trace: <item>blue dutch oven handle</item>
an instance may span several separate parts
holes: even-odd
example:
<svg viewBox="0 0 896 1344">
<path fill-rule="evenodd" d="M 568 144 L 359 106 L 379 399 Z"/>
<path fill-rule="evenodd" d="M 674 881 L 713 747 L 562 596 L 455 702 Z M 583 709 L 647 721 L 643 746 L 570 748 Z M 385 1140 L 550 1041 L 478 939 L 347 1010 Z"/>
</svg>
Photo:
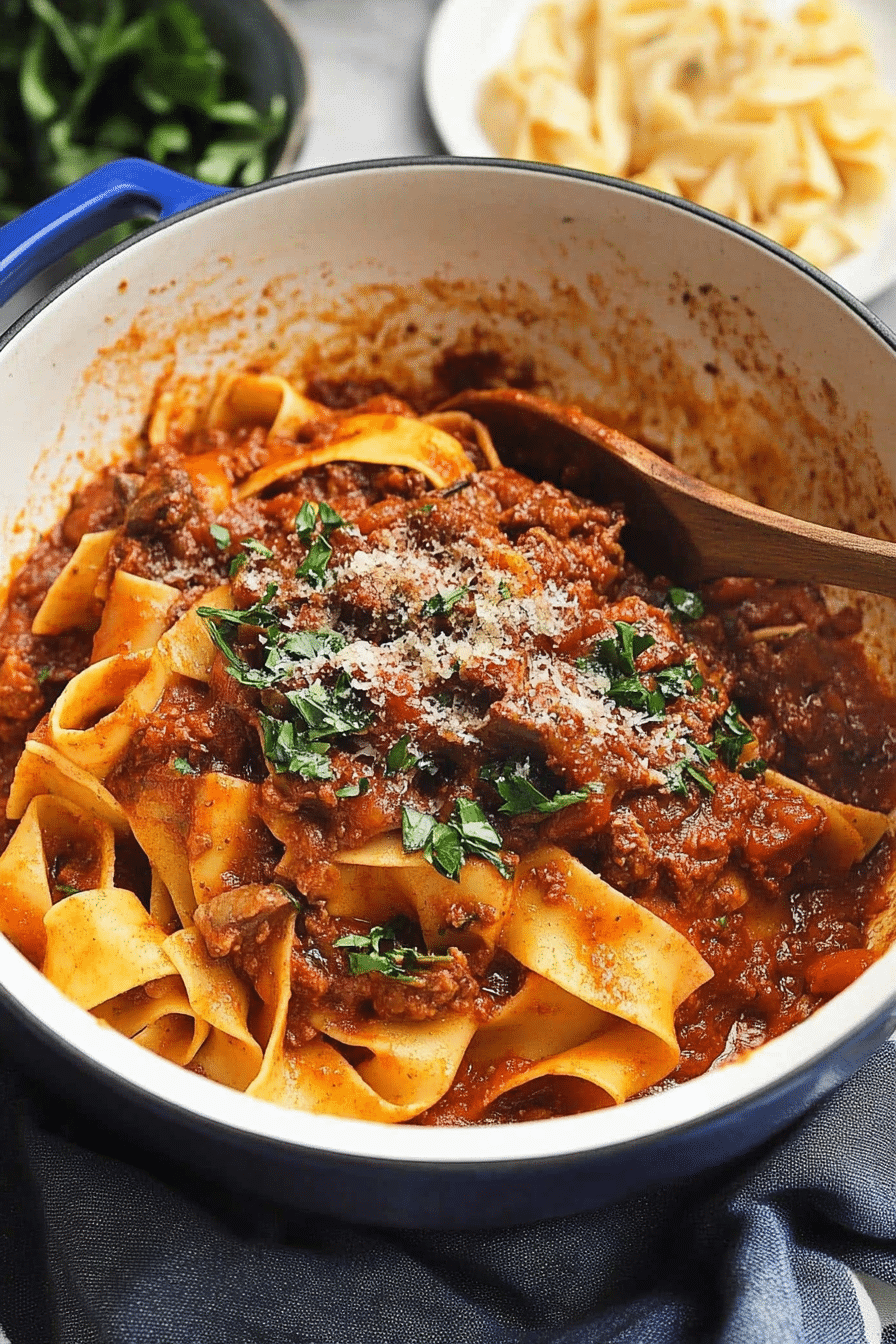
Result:
<svg viewBox="0 0 896 1344">
<path fill-rule="evenodd" d="M 163 219 L 223 193 L 225 189 L 205 184 L 151 162 L 138 159 L 122 159 L 105 164 L 0 228 L 0 305 L 55 261 L 118 223 L 140 218 Z"/>
</svg>

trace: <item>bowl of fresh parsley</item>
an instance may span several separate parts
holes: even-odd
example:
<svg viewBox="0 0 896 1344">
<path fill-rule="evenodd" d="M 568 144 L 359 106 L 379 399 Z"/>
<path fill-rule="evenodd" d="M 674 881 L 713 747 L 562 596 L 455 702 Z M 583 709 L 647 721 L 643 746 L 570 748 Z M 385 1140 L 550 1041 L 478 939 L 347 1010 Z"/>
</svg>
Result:
<svg viewBox="0 0 896 1344">
<path fill-rule="evenodd" d="M 118 157 L 137 155 L 219 186 L 249 186 L 293 166 L 304 133 L 307 97 L 306 65 L 285 20 L 266 0 L 31 0 L 0 0 L 0 225 L 100 165 Z"/>
</svg>

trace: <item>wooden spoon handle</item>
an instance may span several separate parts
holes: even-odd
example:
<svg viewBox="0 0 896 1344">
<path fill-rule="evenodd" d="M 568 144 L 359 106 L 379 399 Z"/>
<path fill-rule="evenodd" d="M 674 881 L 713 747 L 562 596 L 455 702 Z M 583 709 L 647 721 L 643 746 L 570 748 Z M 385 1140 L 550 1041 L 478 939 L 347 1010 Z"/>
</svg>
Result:
<svg viewBox="0 0 896 1344">
<path fill-rule="evenodd" d="M 535 477 L 548 478 L 604 503 L 622 502 L 630 521 L 626 544 L 648 569 L 686 580 L 744 576 L 830 584 L 896 597 L 896 544 L 828 528 L 765 509 L 686 474 L 634 440 L 579 411 L 515 389 L 461 392 L 443 408 L 461 409 L 481 420 L 509 453 L 511 464 Z"/>
</svg>

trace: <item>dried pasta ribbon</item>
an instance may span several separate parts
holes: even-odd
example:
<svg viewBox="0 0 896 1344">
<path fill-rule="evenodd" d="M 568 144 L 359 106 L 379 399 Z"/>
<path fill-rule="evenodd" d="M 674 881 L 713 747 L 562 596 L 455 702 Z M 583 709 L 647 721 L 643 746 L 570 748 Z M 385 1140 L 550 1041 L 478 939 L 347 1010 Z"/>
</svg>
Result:
<svg viewBox="0 0 896 1344">
<path fill-rule="evenodd" d="M 758 229 L 823 267 L 870 241 L 878 206 L 888 194 L 894 165 L 894 102 L 878 78 L 873 52 L 855 16 L 834 0 L 813 0 L 779 23 L 743 0 L 717 5 L 702 1 L 594 0 L 579 5 L 539 4 L 526 18 L 514 55 L 483 87 L 479 110 L 481 126 L 497 151 L 504 156 L 558 163 L 624 177 L 694 201 Z"/>
<path fill-rule="evenodd" d="M 181 592 L 170 585 L 117 570 L 111 584 L 99 626 L 94 637 L 91 662 L 96 663 L 113 656 L 152 650 L 170 624 L 168 615 L 173 603 L 181 598 Z"/>
<path fill-rule="evenodd" d="M 40 795 L 31 800 L 6 850 L 0 857 L 0 930 L 36 966 L 42 961 L 46 948 L 44 917 L 55 899 L 50 877 L 68 860 L 75 859 L 82 884 L 90 889 L 114 883 L 115 852 L 113 831 L 109 824 L 90 815 L 73 803 L 51 795 Z"/>
<path fill-rule="evenodd" d="M 158 704 L 168 679 L 168 673 L 163 662 L 151 654 L 141 653 L 119 655 L 90 665 L 69 682 L 51 710 L 48 719 L 48 731 L 51 745 L 69 760 L 102 779 L 124 753 L 139 723 Z"/>
<path fill-rule="evenodd" d="M 14 776 L 7 805 L 7 817 L 14 820 L 23 817 L 30 801 L 41 794 L 47 794 L 69 801 L 91 816 L 109 824 L 116 835 L 125 838 L 131 833 L 128 818 L 118 802 L 93 774 L 72 762 L 51 746 L 35 740 L 29 740 L 25 745 Z"/>
<path fill-rule="evenodd" d="M 336 432 L 326 445 L 309 449 L 293 458 L 266 466 L 251 474 L 235 491 L 235 497 L 239 500 L 255 495 L 281 479 L 333 461 L 342 461 L 399 466 L 421 472 L 435 488 L 444 488 L 474 471 L 474 466 L 456 439 L 434 426 L 416 418 L 393 415 L 362 414 L 342 420 Z"/>
<path fill-rule="evenodd" d="M 713 975 L 711 969 L 686 939 L 668 924 L 600 879 L 562 849 L 544 845 L 527 855 L 517 868 L 513 906 L 502 930 L 501 943 L 519 962 L 580 999 L 649 1032 L 677 1053 L 674 1014 L 680 1003 Z"/>
<path fill-rule="evenodd" d="M 271 375 L 236 374 L 224 376 L 204 416 L 206 428 L 232 431 L 243 426 L 263 425 L 271 438 L 293 438 L 299 430 L 307 424 L 332 419 L 334 414 L 325 407 L 299 394 L 286 379 Z"/>
<path fill-rule="evenodd" d="M 100 621 L 102 610 L 102 597 L 96 594 L 97 585 L 117 531 L 113 529 L 96 533 L 85 533 L 70 559 L 51 585 L 32 622 L 32 633 L 39 636 L 56 635 L 72 629 L 94 629 Z"/>
<path fill-rule="evenodd" d="M 122 888 L 107 887 L 71 895 L 54 905 L 45 915 L 47 946 L 42 971 L 55 986 L 81 1007 L 92 1009 L 134 989 L 172 975 L 176 969 L 164 949 L 166 934 L 154 921 L 134 893 Z"/>
<path fill-rule="evenodd" d="M 197 610 L 201 605 L 219 609 L 230 609 L 232 605 L 232 593 L 230 583 L 224 583 L 207 592 L 162 635 L 158 642 L 157 651 L 159 659 L 172 672 L 198 681 L 209 682 L 215 654 L 215 646 L 210 638 L 204 621 L 197 615 Z"/>
</svg>

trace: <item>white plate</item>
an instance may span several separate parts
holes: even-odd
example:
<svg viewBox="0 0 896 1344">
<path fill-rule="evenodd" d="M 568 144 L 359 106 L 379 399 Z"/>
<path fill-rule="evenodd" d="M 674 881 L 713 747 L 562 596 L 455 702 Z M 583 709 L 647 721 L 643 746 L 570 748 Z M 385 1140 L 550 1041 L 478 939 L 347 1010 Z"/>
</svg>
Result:
<svg viewBox="0 0 896 1344">
<path fill-rule="evenodd" d="M 486 77 L 511 56 L 525 17 L 539 0 L 443 0 L 430 27 L 424 61 L 424 84 L 429 109 L 439 135 L 451 154 L 491 158 L 494 154 L 477 120 L 478 93 Z M 896 283 L 896 188 L 894 184 L 873 245 L 831 268 L 830 275 L 865 302 Z M 881 75 L 890 90 L 896 92 L 896 0 L 849 0 L 849 7 L 862 18 L 869 33 Z M 767 0 L 767 10 L 782 13 L 793 8 L 793 0 Z"/>
</svg>

